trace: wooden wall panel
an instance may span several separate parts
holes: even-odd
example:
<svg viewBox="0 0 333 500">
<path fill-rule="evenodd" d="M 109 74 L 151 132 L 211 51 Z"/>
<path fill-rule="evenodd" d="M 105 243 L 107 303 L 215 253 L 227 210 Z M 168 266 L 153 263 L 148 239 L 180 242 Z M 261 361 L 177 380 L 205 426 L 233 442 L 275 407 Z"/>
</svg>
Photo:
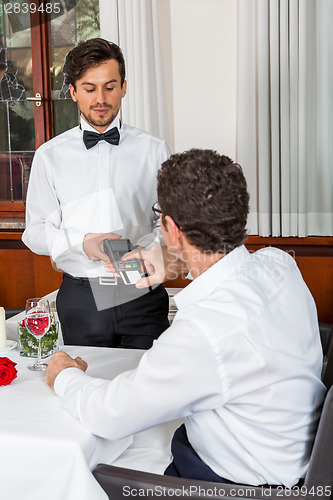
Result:
<svg viewBox="0 0 333 500">
<path fill-rule="evenodd" d="M 318 317 L 321 322 L 332 323 L 333 325 L 333 257 L 311 257 L 305 256 L 297 257 L 296 255 L 296 261 L 302 274 L 303 278 L 311 292 L 317 305 Z"/>
<path fill-rule="evenodd" d="M 62 274 L 53 269 L 49 257 L 36 255 L 27 249 L 0 249 L 0 305 L 6 308 L 24 308 L 26 299 L 32 297 L 39 297 L 47 294 L 60 287 L 62 279 Z"/>
<path fill-rule="evenodd" d="M 0 306 L 7 308 L 19 308 L 24 307 L 26 298 L 37 296 L 42 296 L 59 288 L 62 280 L 62 274 L 53 269 L 49 257 L 35 255 L 23 245 L 20 232 L 8 232 L 2 231 L 0 235 Z M 250 237 L 247 241 L 246 245 L 250 251 L 255 251 L 266 246 L 272 245 L 286 250 L 293 255 L 308 286 L 316 302 L 319 321 L 333 324 L 333 238 L 268 238 Z M 181 277 L 171 281 L 165 282 L 164 286 L 168 287 L 182 288 L 190 282 Z"/>
<path fill-rule="evenodd" d="M 163 285 L 167 288 L 183 288 L 188 285 L 191 281 L 182 277 L 178 277 L 178 278 L 164 282 Z"/>
</svg>

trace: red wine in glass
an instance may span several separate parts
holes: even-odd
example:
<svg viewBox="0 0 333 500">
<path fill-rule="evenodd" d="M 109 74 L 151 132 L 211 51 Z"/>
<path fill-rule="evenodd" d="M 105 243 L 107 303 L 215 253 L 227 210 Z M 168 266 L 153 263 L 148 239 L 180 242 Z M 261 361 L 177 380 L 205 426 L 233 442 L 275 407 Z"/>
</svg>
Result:
<svg viewBox="0 0 333 500">
<path fill-rule="evenodd" d="M 35 371 L 41 371 L 47 369 L 47 364 L 41 362 L 41 339 L 48 331 L 51 325 L 50 303 L 45 299 L 39 298 L 34 299 L 29 299 L 26 301 L 25 316 L 25 325 L 28 330 L 38 341 L 38 358 L 36 363 L 28 366 L 29 369 Z"/>
<path fill-rule="evenodd" d="M 50 327 L 50 314 L 45 314 L 47 313 L 37 311 L 37 312 L 26 315 L 26 326 L 29 330 L 36 338 L 38 337 L 42 338 L 49 329 Z"/>
</svg>

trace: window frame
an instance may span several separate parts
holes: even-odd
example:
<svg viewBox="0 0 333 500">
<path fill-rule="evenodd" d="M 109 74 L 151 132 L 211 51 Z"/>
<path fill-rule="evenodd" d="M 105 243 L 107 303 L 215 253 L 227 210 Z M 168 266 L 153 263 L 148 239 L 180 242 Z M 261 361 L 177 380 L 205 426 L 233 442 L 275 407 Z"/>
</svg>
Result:
<svg viewBox="0 0 333 500">
<path fill-rule="evenodd" d="M 41 106 L 34 105 L 35 137 L 35 150 L 42 144 L 53 137 L 53 130 L 51 102 L 51 82 L 49 66 L 48 33 L 48 15 L 42 8 L 39 12 L 38 8 L 43 2 L 43 0 L 35 0 L 36 8 L 36 12 L 30 12 L 30 20 L 32 63 L 33 87 L 33 94 L 39 93 L 42 97 Z M 25 218 L 25 200 L 14 201 L 6 200 L 0 202 L 0 218 Z"/>
</svg>

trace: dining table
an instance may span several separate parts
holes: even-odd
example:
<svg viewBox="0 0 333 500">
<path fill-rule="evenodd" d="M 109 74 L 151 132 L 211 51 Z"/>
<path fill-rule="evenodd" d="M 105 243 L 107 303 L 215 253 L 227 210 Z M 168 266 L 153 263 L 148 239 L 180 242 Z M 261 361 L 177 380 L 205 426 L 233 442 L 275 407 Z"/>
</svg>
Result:
<svg viewBox="0 0 333 500">
<path fill-rule="evenodd" d="M 27 367 L 34 359 L 20 356 L 18 344 L 9 349 L 0 351 L 0 357 L 7 357 L 16 363 L 17 377 L 8 385 L 0 387 L 0 500 L 37 500 L 46 498 L 50 500 L 106 500 L 108 497 L 95 479 L 91 472 L 98 463 L 108 464 L 162 474 L 171 460 L 170 442 L 175 429 L 180 425 L 180 421 L 166 423 L 114 442 L 94 435 L 67 411 L 62 401 L 44 381 L 44 372 L 30 371 Z M 145 351 L 142 350 L 64 345 L 60 342 L 59 350 L 63 350 L 73 357 L 80 356 L 88 363 L 87 375 L 111 380 L 122 372 L 136 367 Z M 17 340 L 17 322 L 21 316 L 7 320 L 7 334 L 15 343 L 15 334 Z"/>
</svg>

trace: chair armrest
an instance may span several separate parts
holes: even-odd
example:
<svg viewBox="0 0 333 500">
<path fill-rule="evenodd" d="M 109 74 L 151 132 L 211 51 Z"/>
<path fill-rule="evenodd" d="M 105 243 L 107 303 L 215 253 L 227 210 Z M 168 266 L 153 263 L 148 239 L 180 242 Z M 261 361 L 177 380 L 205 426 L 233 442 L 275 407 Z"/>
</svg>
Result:
<svg viewBox="0 0 333 500">
<path fill-rule="evenodd" d="M 332 324 L 324 323 L 319 323 L 319 327 L 320 335 L 323 351 L 324 358 L 327 358 L 329 355 L 333 345 L 333 326 Z"/>
<path fill-rule="evenodd" d="M 124 498 L 141 497 L 146 497 L 155 499 L 160 498 L 190 498 L 193 500 L 202 500 L 202 498 L 209 498 L 212 500 L 230 499 L 237 500 L 244 500 L 244 498 L 274 500 L 293 499 L 304 500 L 305 496 L 301 495 L 300 490 L 286 490 L 286 494 L 281 487 L 258 487 L 243 485 L 209 482 L 161 475 L 107 465 L 99 463 L 93 471 L 93 475 L 111 500 L 120 500 Z"/>
</svg>

